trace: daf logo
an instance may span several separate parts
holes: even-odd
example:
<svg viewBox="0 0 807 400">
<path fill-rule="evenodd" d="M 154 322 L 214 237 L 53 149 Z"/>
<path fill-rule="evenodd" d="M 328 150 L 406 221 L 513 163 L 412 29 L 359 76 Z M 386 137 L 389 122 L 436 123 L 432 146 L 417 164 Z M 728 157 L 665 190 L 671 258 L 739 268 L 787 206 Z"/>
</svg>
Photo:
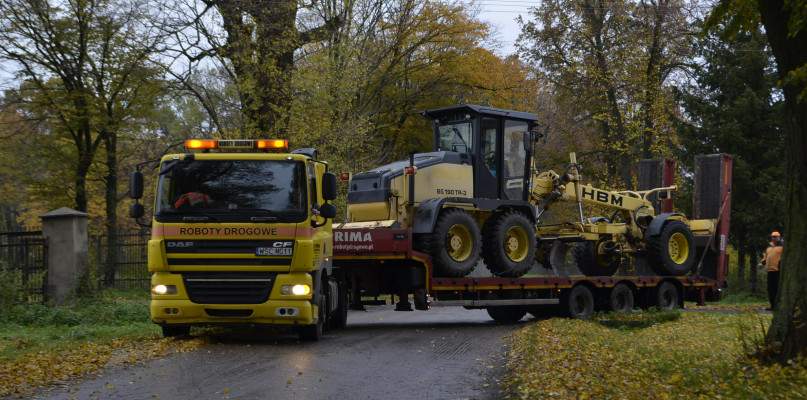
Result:
<svg viewBox="0 0 807 400">
<path fill-rule="evenodd" d="M 293 247 L 293 242 L 289 241 L 285 241 L 287 242 L 275 242 L 273 243 L 273 247 L 278 248 L 289 248 Z"/>
<path fill-rule="evenodd" d="M 166 242 L 166 246 L 172 248 L 189 248 L 194 246 L 194 242 L 184 242 L 179 241 L 175 242 Z"/>
</svg>

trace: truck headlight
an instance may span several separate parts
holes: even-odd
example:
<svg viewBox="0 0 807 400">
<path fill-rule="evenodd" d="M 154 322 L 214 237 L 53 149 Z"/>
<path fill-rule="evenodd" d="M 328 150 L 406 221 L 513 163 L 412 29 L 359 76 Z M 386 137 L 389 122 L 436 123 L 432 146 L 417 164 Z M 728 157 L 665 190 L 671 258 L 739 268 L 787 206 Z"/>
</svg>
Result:
<svg viewBox="0 0 807 400">
<path fill-rule="evenodd" d="M 151 290 L 152 294 L 157 295 L 174 295 L 178 293 L 177 287 L 174 285 L 167 285 L 159 284 L 157 285 L 153 285 Z"/>
<path fill-rule="evenodd" d="M 284 295 L 299 295 L 297 296 L 307 295 L 311 293 L 311 289 L 309 285 L 299 284 L 294 285 L 283 285 L 281 288 L 281 294 Z"/>
</svg>

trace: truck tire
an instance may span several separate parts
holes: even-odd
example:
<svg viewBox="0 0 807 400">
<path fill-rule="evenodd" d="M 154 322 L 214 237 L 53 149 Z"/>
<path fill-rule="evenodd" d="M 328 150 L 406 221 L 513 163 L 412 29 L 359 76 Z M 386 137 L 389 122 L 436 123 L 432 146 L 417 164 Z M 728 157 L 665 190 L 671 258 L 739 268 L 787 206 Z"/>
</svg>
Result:
<svg viewBox="0 0 807 400">
<path fill-rule="evenodd" d="M 455 208 L 445 208 L 441 213 L 436 222 L 433 233 L 419 235 L 417 240 L 419 249 L 432 257 L 435 268 L 435 276 L 444 277 L 462 277 L 468 275 L 473 269 L 478 261 L 481 250 L 480 230 L 476 221 L 472 216 L 463 210 Z"/>
<path fill-rule="evenodd" d="M 601 240 L 597 242 L 588 241 L 584 242 L 578 242 L 572 249 L 572 251 L 576 264 L 582 273 L 587 276 L 612 276 L 618 269 L 620 264 L 618 255 L 606 253 L 604 254 L 599 254 L 598 249 L 605 245 L 607 241 Z"/>
<path fill-rule="evenodd" d="M 189 336 L 190 332 L 190 326 L 162 326 L 162 333 L 164 338 L 174 337 Z"/>
<path fill-rule="evenodd" d="M 623 283 L 619 283 L 610 290 L 607 305 L 607 310 L 612 312 L 625 313 L 629 313 L 633 310 L 634 304 L 634 297 L 633 292 L 627 284 Z"/>
<path fill-rule="evenodd" d="M 324 283 L 320 285 L 320 292 L 316 301 L 318 317 L 316 324 L 299 327 L 298 333 L 301 340 L 306 341 L 318 341 L 322 338 L 324 330 L 327 311 L 326 308 L 326 296 L 323 292 L 325 287 Z"/>
<path fill-rule="evenodd" d="M 338 284 L 338 304 L 329 321 L 329 327 L 332 329 L 342 329 L 346 327 L 348 306 L 348 301 L 346 285 L 342 284 Z"/>
<path fill-rule="evenodd" d="M 665 223 L 660 234 L 649 237 L 647 241 L 647 248 L 651 261 L 651 265 L 655 272 L 660 275 L 673 276 L 680 276 L 685 275 L 692 270 L 695 263 L 695 257 L 694 236 L 688 227 L 684 222 L 676 220 L 672 220 Z"/>
<path fill-rule="evenodd" d="M 680 300 L 677 288 L 672 282 L 663 282 L 657 286 L 653 292 L 652 306 L 654 306 L 661 310 L 673 310 L 678 308 Z"/>
<path fill-rule="evenodd" d="M 524 275 L 532 266 L 535 260 L 537 244 L 534 228 L 530 221 L 524 214 L 514 211 L 510 211 L 492 216 L 485 225 L 483 232 L 483 241 L 482 253 L 486 266 L 494 275 L 502 277 L 518 277 Z"/>
<path fill-rule="evenodd" d="M 563 311 L 568 317 L 576 319 L 587 319 L 594 313 L 594 295 L 587 285 L 578 284 L 571 289 L 564 293 L 561 299 L 561 306 Z"/>
<path fill-rule="evenodd" d="M 496 307 L 489 307 L 486 309 L 488 314 L 494 321 L 501 322 L 515 322 L 521 320 L 525 316 L 527 312 L 523 307 L 515 306 L 500 306 Z"/>
</svg>

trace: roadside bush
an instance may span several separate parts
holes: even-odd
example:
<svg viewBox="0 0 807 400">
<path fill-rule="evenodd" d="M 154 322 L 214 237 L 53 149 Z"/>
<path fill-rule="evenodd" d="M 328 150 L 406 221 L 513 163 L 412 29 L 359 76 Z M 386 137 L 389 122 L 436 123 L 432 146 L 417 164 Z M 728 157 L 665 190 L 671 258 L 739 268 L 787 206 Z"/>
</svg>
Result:
<svg viewBox="0 0 807 400">
<path fill-rule="evenodd" d="M 0 316 L 4 315 L 15 306 L 21 304 L 23 300 L 23 294 L 22 275 L 20 271 L 13 270 L 4 263 L 0 261 Z"/>
<path fill-rule="evenodd" d="M 3 313 L 2 319 L 8 322 L 28 326 L 56 325 L 63 326 L 94 325 L 109 325 L 124 324 L 150 321 L 148 304 L 144 302 L 117 302 L 106 300 L 95 299 L 89 300 L 77 301 L 65 306 L 55 306 L 47 304 L 32 303 L 28 304 L 16 304 Z"/>
</svg>

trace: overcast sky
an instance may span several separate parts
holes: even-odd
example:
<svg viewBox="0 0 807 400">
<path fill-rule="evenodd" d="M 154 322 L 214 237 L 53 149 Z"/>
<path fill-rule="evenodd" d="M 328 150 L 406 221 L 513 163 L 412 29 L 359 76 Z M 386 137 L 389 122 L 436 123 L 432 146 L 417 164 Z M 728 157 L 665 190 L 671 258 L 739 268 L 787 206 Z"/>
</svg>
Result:
<svg viewBox="0 0 807 400">
<path fill-rule="evenodd" d="M 521 14 L 525 20 L 529 20 L 529 9 L 540 4 L 540 0 L 478 0 L 473 3 L 479 6 L 480 12 L 479 18 L 490 23 L 494 30 L 498 32 L 498 37 L 502 45 L 501 49 L 496 49 L 497 53 L 502 56 L 506 56 L 515 52 L 515 42 L 520 32 L 519 27 L 515 20 Z"/>
</svg>

